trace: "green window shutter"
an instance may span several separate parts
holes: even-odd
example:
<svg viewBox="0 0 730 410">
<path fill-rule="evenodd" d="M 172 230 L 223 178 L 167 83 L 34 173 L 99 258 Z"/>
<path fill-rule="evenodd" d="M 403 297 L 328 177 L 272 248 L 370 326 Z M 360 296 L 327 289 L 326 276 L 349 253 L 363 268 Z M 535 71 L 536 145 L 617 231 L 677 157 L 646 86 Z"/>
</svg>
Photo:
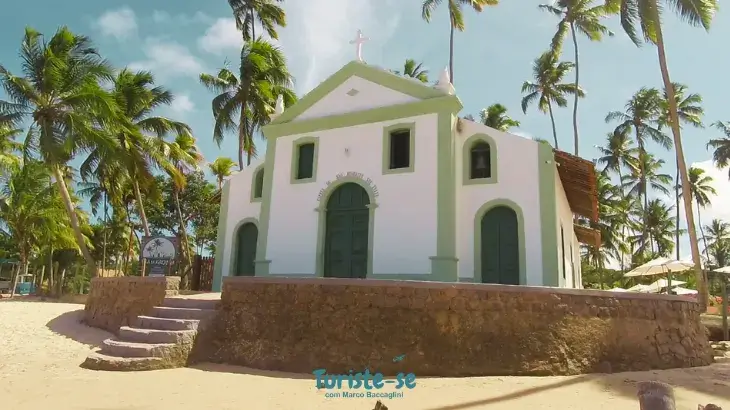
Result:
<svg viewBox="0 0 730 410">
<path fill-rule="evenodd" d="M 312 178 L 313 176 L 314 155 L 315 147 L 314 143 L 308 143 L 298 146 L 297 179 L 303 179 Z"/>
<path fill-rule="evenodd" d="M 264 171 L 265 170 L 261 169 L 256 176 L 255 182 L 254 193 L 254 198 L 260 198 L 262 197 L 263 189 L 264 175 Z"/>
</svg>

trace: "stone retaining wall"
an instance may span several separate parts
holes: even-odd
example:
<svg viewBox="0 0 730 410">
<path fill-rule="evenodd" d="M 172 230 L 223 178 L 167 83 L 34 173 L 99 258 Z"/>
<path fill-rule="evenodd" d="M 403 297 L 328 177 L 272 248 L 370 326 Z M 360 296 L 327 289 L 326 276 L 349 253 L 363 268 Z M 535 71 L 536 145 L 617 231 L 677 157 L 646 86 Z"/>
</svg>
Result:
<svg viewBox="0 0 730 410">
<path fill-rule="evenodd" d="M 91 279 L 90 291 L 87 297 L 85 308 L 84 320 L 87 325 L 104 329 L 117 334 L 120 326 L 127 326 L 139 315 L 144 315 L 150 312 L 154 306 L 161 305 L 166 294 L 178 294 L 180 278 L 172 275 L 167 277 L 130 277 L 96 278 Z"/>
<path fill-rule="evenodd" d="M 711 348 L 699 319 L 699 309 L 695 302 L 676 296 L 516 286 L 403 281 L 232 277 L 224 279 L 220 311 L 199 341 L 197 359 L 247 366 L 260 369 L 310 373 L 315 369 L 326 368 L 328 373 L 340 373 L 367 368 L 391 375 L 401 372 L 412 372 L 419 376 L 528 375 L 567 375 L 594 372 L 642 370 L 707 365 L 713 361 Z M 399 355 L 406 355 L 401 361 L 393 361 Z"/>
</svg>

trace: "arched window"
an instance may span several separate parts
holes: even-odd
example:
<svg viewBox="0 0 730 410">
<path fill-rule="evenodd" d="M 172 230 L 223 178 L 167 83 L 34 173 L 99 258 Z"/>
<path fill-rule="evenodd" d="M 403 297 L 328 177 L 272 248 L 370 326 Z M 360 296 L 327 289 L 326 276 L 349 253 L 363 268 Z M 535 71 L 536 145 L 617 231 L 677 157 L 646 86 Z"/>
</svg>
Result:
<svg viewBox="0 0 730 410">
<path fill-rule="evenodd" d="M 253 191 L 252 200 L 261 200 L 263 192 L 264 176 L 264 170 L 263 166 L 260 170 L 256 171 L 254 175 Z"/>
<path fill-rule="evenodd" d="M 482 179 L 492 177 L 491 150 L 490 146 L 486 141 L 480 140 L 473 144 L 470 150 L 470 162 L 469 167 L 470 171 L 469 175 L 470 179 Z"/>
</svg>

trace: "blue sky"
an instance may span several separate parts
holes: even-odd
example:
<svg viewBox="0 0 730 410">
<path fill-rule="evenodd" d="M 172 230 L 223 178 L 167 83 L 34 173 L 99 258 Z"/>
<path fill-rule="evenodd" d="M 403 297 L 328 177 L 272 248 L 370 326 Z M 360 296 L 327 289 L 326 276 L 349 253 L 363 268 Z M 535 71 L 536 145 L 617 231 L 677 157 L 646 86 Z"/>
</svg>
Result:
<svg viewBox="0 0 730 410">
<path fill-rule="evenodd" d="M 175 103 L 161 113 L 186 122 L 192 126 L 205 157 L 211 161 L 222 154 L 236 159 L 236 138 L 228 137 L 219 149 L 212 141 L 211 95 L 197 81 L 200 72 L 214 72 L 227 59 L 236 63 L 240 42 L 226 1 L 155 0 L 116 2 L 77 0 L 70 2 L 40 0 L 32 2 L 15 2 L 12 17 L 0 25 L 0 62 L 13 70 L 18 70 L 17 49 L 26 24 L 50 35 L 59 25 L 68 25 L 73 31 L 91 36 L 103 54 L 116 65 L 153 70 L 159 82 L 173 90 L 177 97 Z M 430 25 L 421 20 L 419 0 L 288 0 L 285 4 L 288 26 L 280 31 L 280 41 L 297 81 L 296 88 L 301 96 L 354 57 L 354 49 L 349 43 L 359 27 L 371 40 L 363 47 L 363 56 L 368 63 L 397 69 L 407 57 L 422 61 L 435 79 L 448 62 L 448 21 L 444 9 L 437 13 Z M 522 122 L 520 133 L 552 140 L 549 118 L 531 108 L 525 116 L 520 109 L 520 85 L 531 77 L 531 61 L 548 46 L 556 25 L 555 18 L 537 9 L 538 1 L 504 1 L 501 6 L 486 9 L 481 15 L 466 11 L 467 31 L 456 35 L 455 88 L 465 107 L 461 114 L 474 113 L 496 101 L 506 105 L 514 118 Z M 592 159 L 598 154 L 593 145 L 602 144 L 612 127 L 604 123 L 606 112 L 622 109 L 629 96 L 643 86 L 661 86 L 655 49 L 651 47 L 636 48 L 618 27 L 615 19 L 606 23 L 615 30 L 616 36 L 595 44 L 580 38 L 582 85 L 588 94 L 580 105 L 581 156 Z M 722 52 L 730 35 L 730 16 L 720 13 L 716 18 L 710 33 L 684 25 L 671 16 L 666 16 L 665 33 L 672 80 L 689 85 L 690 90 L 704 96 L 707 123 L 730 118 L 721 84 L 730 65 L 730 57 Z M 683 135 L 687 161 L 710 168 L 706 142 L 718 133 L 711 130 L 688 130 Z M 714 216 L 729 218 L 730 185 L 725 171 L 711 169 L 720 194 L 715 200 L 715 207 L 702 212 L 704 223 Z M 558 110 L 556 118 L 561 148 L 572 152 L 571 109 Z M 668 162 L 665 172 L 675 175 L 671 152 L 655 151 Z M 571 61 L 572 49 L 568 47 L 564 58 Z"/>
</svg>

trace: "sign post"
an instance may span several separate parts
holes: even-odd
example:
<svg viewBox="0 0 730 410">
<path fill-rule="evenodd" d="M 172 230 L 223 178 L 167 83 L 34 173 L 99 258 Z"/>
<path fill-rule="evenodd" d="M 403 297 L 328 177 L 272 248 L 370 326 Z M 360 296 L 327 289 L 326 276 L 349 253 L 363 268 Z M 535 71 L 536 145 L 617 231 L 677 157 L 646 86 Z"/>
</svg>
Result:
<svg viewBox="0 0 730 410">
<path fill-rule="evenodd" d="M 170 274 L 177 259 L 178 245 L 178 237 L 154 236 L 143 236 L 141 244 L 140 261 L 140 266 L 144 260 L 149 268 L 148 276 L 164 276 Z"/>
</svg>

